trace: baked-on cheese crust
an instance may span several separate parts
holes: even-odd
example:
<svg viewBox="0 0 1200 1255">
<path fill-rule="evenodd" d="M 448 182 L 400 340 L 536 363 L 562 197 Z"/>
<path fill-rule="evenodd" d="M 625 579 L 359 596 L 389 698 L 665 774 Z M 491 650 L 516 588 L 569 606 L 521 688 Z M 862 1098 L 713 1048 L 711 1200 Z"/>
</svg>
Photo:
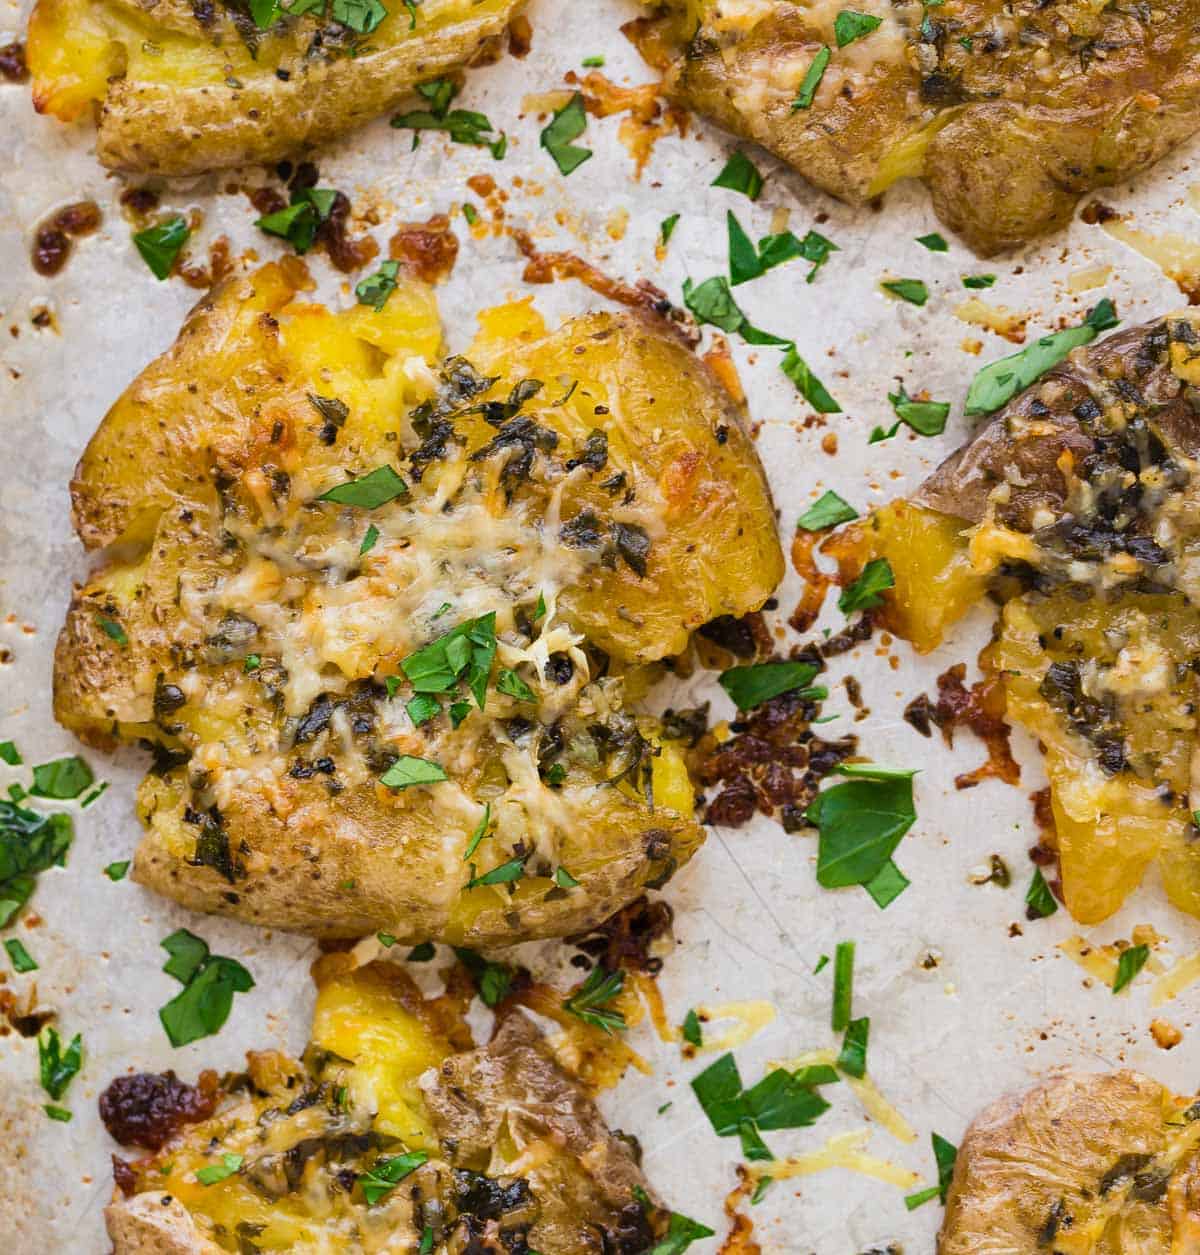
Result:
<svg viewBox="0 0 1200 1255">
<path fill-rule="evenodd" d="M 379 312 L 361 304 L 338 313 L 296 297 L 306 273 L 291 262 L 232 279 L 195 308 L 173 349 L 149 366 L 110 411 L 85 452 L 72 487 L 76 527 L 88 548 L 110 546 L 107 563 L 74 600 L 56 652 L 55 707 L 59 720 L 89 740 L 151 741 L 157 758 L 138 795 L 146 834 L 135 858 L 134 879 L 192 907 L 326 937 L 354 937 L 383 928 L 400 938 L 482 945 L 568 934 L 597 924 L 686 861 L 702 841 L 682 753 L 637 706 L 657 663 L 683 651 L 694 628 L 760 607 L 782 576 L 782 562 L 769 490 L 736 408 L 703 364 L 663 326 L 635 317 L 594 313 L 549 332 L 527 301 L 488 311 L 467 357 L 444 358 L 432 291 L 403 282 Z"/>
<path fill-rule="evenodd" d="M 1153 8 L 1072 1 L 1048 7 L 1039 0 L 946 0 L 935 7 L 913 1 L 665 0 L 666 26 L 655 38 L 660 49 L 665 38 L 668 89 L 675 98 L 741 136 L 756 141 L 833 195 L 861 205 L 903 177 L 922 177 L 929 186 L 937 215 L 981 254 L 1009 248 L 1066 223 L 1082 193 L 1125 180 L 1159 158 L 1200 126 L 1200 6 L 1196 0 L 1169 0 Z M 859 14 L 878 21 L 874 28 L 845 43 L 862 25 Z M 808 107 L 796 106 L 817 76 Z"/>
<path fill-rule="evenodd" d="M 224 1078 L 210 1116 L 175 1133 L 151 1155 L 123 1167 L 120 1191 L 105 1215 L 116 1255 L 187 1255 L 287 1251 L 302 1255 L 446 1255 L 470 1249 L 548 1255 L 592 1255 L 649 1250 L 665 1217 L 654 1204 L 629 1142 L 613 1135 L 581 1085 L 559 1068 L 532 1022 L 518 1010 L 506 1015 L 489 1045 L 471 1049 L 460 1007 L 449 997 L 426 1001 L 397 966 L 378 963 L 321 979 L 310 1045 L 300 1062 L 273 1051 L 248 1055 L 248 1074 Z M 102 1097 L 101 1110 L 115 1135 L 155 1077 L 119 1078 Z"/>
<path fill-rule="evenodd" d="M 95 108 L 98 114 L 97 154 L 104 165 L 122 171 L 180 176 L 247 163 L 269 163 L 329 140 L 392 108 L 421 83 L 465 66 L 504 30 L 521 0 L 426 0 L 409 6 L 389 0 L 387 16 L 365 34 L 336 19 L 373 6 L 359 3 L 342 5 L 289 5 L 302 13 L 294 18 L 285 11 L 264 31 L 249 14 L 265 6 L 222 0 L 39 0 L 30 19 L 27 48 L 35 108 L 68 122 Z"/>
<path fill-rule="evenodd" d="M 939 1255 L 1177 1255 L 1200 1249 L 1200 1104 L 1173 1095 L 1157 1082 L 1129 1070 L 1106 1074 L 1068 1074 L 993 1104 L 971 1124 L 959 1147 L 937 1250 Z"/>
<path fill-rule="evenodd" d="M 1187 311 L 1118 333 L 1080 350 L 1007 404 L 929 478 L 913 500 L 885 507 L 860 534 L 865 548 L 890 560 L 897 583 L 887 602 L 886 622 L 925 651 L 990 587 L 1004 603 L 996 638 L 981 662 L 1002 680 L 1008 710 L 1042 746 L 1049 784 L 1065 903 L 1078 921 L 1094 924 L 1112 914 L 1155 862 L 1174 905 L 1200 916 L 1200 845 L 1193 813 L 1200 804 L 1197 670 L 1200 665 L 1200 436 L 1195 388 L 1200 379 L 1200 315 Z"/>
</svg>

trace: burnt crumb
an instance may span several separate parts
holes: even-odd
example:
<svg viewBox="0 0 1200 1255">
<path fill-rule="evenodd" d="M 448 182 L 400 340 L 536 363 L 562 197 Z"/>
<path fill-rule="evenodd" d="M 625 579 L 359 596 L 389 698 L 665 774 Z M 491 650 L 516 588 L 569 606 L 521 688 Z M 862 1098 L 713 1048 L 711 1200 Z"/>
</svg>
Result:
<svg viewBox="0 0 1200 1255">
<path fill-rule="evenodd" d="M 935 704 L 923 695 L 909 703 L 904 712 L 904 718 L 925 736 L 930 721 L 940 729 L 947 745 L 952 745 L 955 729 L 964 726 L 981 738 L 987 749 L 988 757 L 980 767 L 956 777 L 955 784 L 959 790 L 974 787 L 986 779 L 995 778 L 1015 786 L 1020 780 L 1020 769 L 1011 752 L 1010 741 L 1011 729 L 1004 719 L 1005 701 L 1003 689 L 998 677 L 990 673 L 969 688 L 964 683 L 966 665 L 959 662 L 937 677 L 938 696 Z"/>
<path fill-rule="evenodd" d="M 669 904 L 660 900 L 652 901 L 643 894 L 590 932 L 568 938 L 569 943 L 579 949 L 595 963 L 610 971 L 620 969 L 642 971 L 652 975 L 661 970 L 663 959 L 651 955 L 650 951 L 657 941 L 670 933 L 673 922 L 673 911 Z"/>
<path fill-rule="evenodd" d="M 26 82 L 30 76 L 25 55 L 25 45 L 20 42 L 12 42 L 0 48 L 0 80 L 15 84 Z"/>
<path fill-rule="evenodd" d="M 770 654 L 772 647 L 772 639 L 760 612 L 753 612 L 739 618 L 728 615 L 719 616 L 699 628 L 699 635 L 719 646 L 740 659 L 751 659 L 760 654 Z"/>
<path fill-rule="evenodd" d="M 1080 217 L 1083 222 L 1092 225 L 1105 223 L 1119 217 L 1119 213 L 1110 206 L 1099 201 L 1091 201 L 1081 210 Z"/>
<path fill-rule="evenodd" d="M 214 1071 L 203 1071 L 196 1087 L 179 1080 L 172 1070 L 161 1073 L 141 1073 L 115 1078 L 100 1096 L 99 1109 L 101 1119 L 110 1135 L 123 1146 L 137 1145 L 156 1152 L 185 1125 L 207 1119 L 215 1111 L 218 1095 L 218 1077 Z"/>
<path fill-rule="evenodd" d="M 132 1197 L 137 1191 L 137 1177 L 130 1164 L 115 1154 L 111 1154 L 111 1161 L 114 1183 L 125 1197 Z"/>
<path fill-rule="evenodd" d="M 934 705 L 926 694 L 920 694 L 909 702 L 904 709 L 902 716 L 918 733 L 927 738 L 932 737 L 932 722 L 934 711 Z"/>
</svg>

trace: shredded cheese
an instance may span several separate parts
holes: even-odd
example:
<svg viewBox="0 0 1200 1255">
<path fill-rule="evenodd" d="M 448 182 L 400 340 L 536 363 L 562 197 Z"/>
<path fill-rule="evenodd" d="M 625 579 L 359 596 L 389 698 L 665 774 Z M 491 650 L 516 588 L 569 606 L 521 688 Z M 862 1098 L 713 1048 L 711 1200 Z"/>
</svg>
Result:
<svg viewBox="0 0 1200 1255">
<path fill-rule="evenodd" d="M 890 1161 L 866 1153 L 864 1147 L 869 1143 L 870 1133 L 866 1128 L 834 1135 L 819 1149 L 807 1154 L 748 1165 L 747 1171 L 756 1181 L 766 1177 L 777 1180 L 812 1174 L 834 1168 L 844 1168 L 911 1191 L 924 1183 L 920 1175 Z"/>
</svg>

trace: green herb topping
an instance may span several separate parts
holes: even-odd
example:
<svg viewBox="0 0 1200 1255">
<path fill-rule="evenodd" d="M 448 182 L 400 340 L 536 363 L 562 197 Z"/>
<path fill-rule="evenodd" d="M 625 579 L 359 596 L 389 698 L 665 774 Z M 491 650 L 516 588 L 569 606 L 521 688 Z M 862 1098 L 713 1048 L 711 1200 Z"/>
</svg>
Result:
<svg viewBox="0 0 1200 1255">
<path fill-rule="evenodd" d="M 540 144 L 550 155 L 563 176 L 569 175 L 593 155 L 591 150 L 571 143 L 585 132 L 587 120 L 582 94 L 576 90 L 567 104 L 554 113 L 551 120 L 540 134 Z"/>
<path fill-rule="evenodd" d="M 133 242 L 139 253 L 157 279 L 164 280 L 169 276 L 181 251 L 191 234 L 187 221 L 182 215 L 176 215 L 168 220 L 133 235 Z"/>
</svg>

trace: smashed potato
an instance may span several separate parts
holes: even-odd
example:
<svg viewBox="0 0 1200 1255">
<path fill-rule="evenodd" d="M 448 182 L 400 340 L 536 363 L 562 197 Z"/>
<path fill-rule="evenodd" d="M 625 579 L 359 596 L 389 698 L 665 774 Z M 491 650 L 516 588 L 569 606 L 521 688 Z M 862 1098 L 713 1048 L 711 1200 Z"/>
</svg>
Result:
<svg viewBox="0 0 1200 1255">
<path fill-rule="evenodd" d="M 421 4 L 371 0 L 107 0 L 38 0 L 29 23 L 27 53 L 36 110 L 69 122 L 94 109 L 98 117 L 97 154 L 103 164 L 115 170 L 171 176 L 190 175 L 241 164 L 273 162 L 329 140 L 394 107 L 420 83 L 466 66 L 503 32 L 521 0 L 422 0 Z"/>
<path fill-rule="evenodd" d="M 1170 899 L 1182 910 L 1200 917 L 1200 841 L 1193 812 L 1200 806 L 1197 673 L 1200 668 L 1200 430 L 1195 407 L 1195 382 L 1200 376 L 1200 316 L 1188 311 L 1116 334 L 1073 353 L 989 419 L 975 437 L 934 472 L 911 501 L 889 504 L 860 529 L 864 549 L 890 559 L 896 579 L 884 612 L 886 624 L 925 650 L 989 588 L 1004 603 L 996 635 L 982 662 L 1002 677 L 1008 712 L 1036 737 L 1045 756 L 1065 903 L 1077 921 L 1094 924 L 1110 916 L 1156 863 Z"/>
<path fill-rule="evenodd" d="M 423 284 L 403 281 L 378 310 L 360 304 L 339 313 L 297 297 L 307 275 L 294 261 L 228 280 L 193 311 L 172 350 L 150 365 L 110 411 L 82 457 L 72 489 L 76 528 L 88 548 L 106 548 L 108 561 L 75 598 L 56 650 L 55 707 L 59 720 L 87 740 L 150 742 L 156 759 L 138 794 L 145 835 L 134 860 L 134 879 L 191 907 L 326 937 L 355 937 L 383 928 L 405 942 L 434 939 L 475 946 L 574 933 L 597 924 L 684 864 L 703 840 L 681 750 L 638 705 L 659 663 L 684 649 L 694 628 L 761 607 L 783 574 L 769 489 L 736 407 L 704 365 L 667 328 L 644 318 L 593 313 L 549 332 L 527 301 L 488 311 L 468 356 L 444 358 L 434 296 Z"/>
<path fill-rule="evenodd" d="M 1153 1080 L 1128 1070 L 1109 1074 L 1068 1074 L 996 1103 L 973 1122 L 960 1144 L 937 1248 L 939 1255 L 1034 1255 L 1049 1251 L 1062 1255 L 1182 1255 L 1200 1245 L 1200 1103 L 1175 1096 Z"/>
<path fill-rule="evenodd" d="M 475 1049 L 457 1003 L 450 996 L 426 1001 L 398 966 L 377 963 L 321 980 L 310 1043 L 300 1062 L 274 1051 L 248 1054 L 248 1072 L 187 1087 L 171 1074 L 120 1076 L 101 1097 L 101 1113 L 113 1136 L 156 1152 L 133 1162 L 116 1161 L 119 1189 L 105 1216 L 115 1255 L 216 1255 L 220 1252 L 379 1253 L 446 1255 L 471 1249 L 565 1255 L 648 1251 L 666 1225 L 667 1214 L 654 1203 L 629 1143 L 611 1133 L 583 1087 L 559 1068 L 532 1022 L 520 1010 L 506 1014 L 489 1044 Z"/>
<path fill-rule="evenodd" d="M 673 98 L 771 151 L 827 192 L 857 205 L 871 200 L 904 176 L 926 181 L 938 216 L 982 255 L 1007 249 L 1067 223 L 1081 194 L 1126 180 L 1158 159 L 1200 127 L 1200 9 L 1195 0 L 1171 0 L 1155 9 L 1074 2 L 1047 7 L 1036 0 L 946 0 L 935 7 L 910 0 L 874 0 L 860 5 L 772 0 L 655 0 L 661 17 L 644 47 L 666 49 L 667 90 Z"/>
</svg>

